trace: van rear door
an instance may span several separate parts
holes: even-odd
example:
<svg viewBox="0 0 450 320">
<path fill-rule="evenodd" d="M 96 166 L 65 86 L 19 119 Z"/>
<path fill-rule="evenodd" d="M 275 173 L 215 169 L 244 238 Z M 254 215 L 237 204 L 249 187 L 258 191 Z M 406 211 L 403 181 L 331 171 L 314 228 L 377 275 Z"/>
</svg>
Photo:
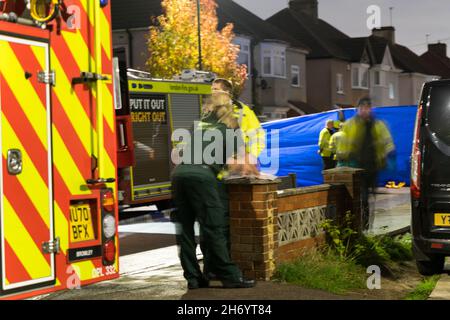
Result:
<svg viewBox="0 0 450 320">
<path fill-rule="evenodd" d="M 422 221 L 424 228 L 424 232 L 428 233 L 428 236 L 435 239 L 448 238 L 450 233 L 450 81 L 431 83 L 430 87 L 425 87 L 424 94 L 424 106 L 426 107 L 425 124 L 422 128 L 422 153 L 423 157 L 422 180 Z"/>
</svg>

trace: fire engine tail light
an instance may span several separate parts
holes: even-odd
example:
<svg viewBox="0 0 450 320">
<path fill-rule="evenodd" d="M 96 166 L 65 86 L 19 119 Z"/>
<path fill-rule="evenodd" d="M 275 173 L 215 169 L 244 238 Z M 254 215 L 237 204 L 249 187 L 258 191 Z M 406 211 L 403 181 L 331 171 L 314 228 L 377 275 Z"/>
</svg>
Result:
<svg viewBox="0 0 450 320">
<path fill-rule="evenodd" d="M 103 217 L 103 233 L 105 238 L 111 238 L 115 236 L 116 232 L 116 221 L 113 215 L 109 214 L 108 214 Z"/>
<path fill-rule="evenodd" d="M 108 263 L 112 263 L 115 261 L 116 251 L 116 247 L 114 241 L 115 240 L 108 240 L 103 246 L 103 256 L 104 260 Z"/>
<path fill-rule="evenodd" d="M 114 211 L 115 203 L 114 197 L 112 191 L 108 190 L 102 194 L 102 205 L 105 210 L 109 212 L 113 212 Z"/>
<path fill-rule="evenodd" d="M 107 189 L 102 191 L 101 195 L 102 209 L 102 223 L 103 261 L 103 265 L 112 265 L 115 261 L 116 254 L 116 250 L 115 237 L 117 233 L 117 223 L 115 213 L 115 206 L 116 208 L 115 200 L 112 189 Z"/>
</svg>

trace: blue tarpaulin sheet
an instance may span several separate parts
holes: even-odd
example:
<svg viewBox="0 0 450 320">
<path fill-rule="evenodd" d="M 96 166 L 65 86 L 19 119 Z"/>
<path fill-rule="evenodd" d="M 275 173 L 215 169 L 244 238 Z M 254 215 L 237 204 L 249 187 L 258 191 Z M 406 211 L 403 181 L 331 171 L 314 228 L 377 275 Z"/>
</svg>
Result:
<svg viewBox="0 0 450 320">
<path fill-rule="evenodd" d="M 264 123 L 263 127 L 267 133 L 267 152 L 260 157 L 262 171 L 279 176 L 286 176 L 291 173 L 296 173 L 298 186 L 311 186 L 323 183 L 322 170 L 322 160 L 318 152 L 318 140 L 320 132 L 325 126 L 326 119 L 339 120 L 339 110 L 333 111 Z M 404 182 L 409 183 L 410 175 L 410 159 L 417 106 L 400 106 L 396 107 L 379 107 L 373 109 L 376 118 L 385 122 L 392 134 L 396 149 L 396 164 L 381 172 L 379 176 L 379 186 L 384 185 L 388 181 Z M 356 109 L 343 109 L 346 121 L 355 115 Z"/>
</svg>

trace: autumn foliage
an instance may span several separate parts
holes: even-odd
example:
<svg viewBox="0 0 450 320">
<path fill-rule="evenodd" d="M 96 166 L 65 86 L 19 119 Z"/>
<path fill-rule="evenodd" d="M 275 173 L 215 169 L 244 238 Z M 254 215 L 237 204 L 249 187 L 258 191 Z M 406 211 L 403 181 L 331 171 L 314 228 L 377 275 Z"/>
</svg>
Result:
<svg viewBox="0 0 450 320">
<path fill-rule="evenodd" d="M 151 56 L 147 62 L 148 70 L 154 77 L 171 78 L 185 69 L 198 69 L 198 58 L 197 5 L 196 0 L 162 0 L 163 14 L 157 18 L 156 24 L 150 28 L 148 47 Z M 217 5 L 215 0 L 200 0 L 201 15 L 202 62 L 204 71 L 210 71 L 216 73 L 219 77 L 230 79 L 234 84 L 238 93 L 242 88 L 247 77 L 246 66 L 237 64 L 237 58 L 240 48 L 232 43 L 234 36 L 232 24 L 227 24 L 222 30 L 218 30 Z"/>
</svg>

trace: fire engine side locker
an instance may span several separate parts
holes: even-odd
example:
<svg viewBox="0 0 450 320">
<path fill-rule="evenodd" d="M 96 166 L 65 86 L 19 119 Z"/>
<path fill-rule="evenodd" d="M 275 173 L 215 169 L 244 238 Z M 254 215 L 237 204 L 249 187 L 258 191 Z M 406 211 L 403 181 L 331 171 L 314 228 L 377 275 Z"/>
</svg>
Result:
<svg viewBox="0 0 450 320">
<path fill-rule="evenodd" d="M 49 74 L 49 44 L 47 40 L 22 38 L 11 35 L 4 35 L 0 33 L 0 102 L 1 116 L 0 142 L 2 153 L 0 191 L 0 211 L 1 287 L 0 291 L 6 294 L 55 284 L 55 257 L 52 249 L 44 246 L 51 244 L 54 240 L 53 191 L 50 85 L 49 79 L 44 76 Z"/>
<path fill-rule="evenodd" d="M 150 101 L 156 99 L 164 99 L 168 134 L 167 139 L 164 143 L 171 147 L 171 136 L 174 131 L 181 128 L 189 130 L 192 126 L 194 121 L 198 121 L 200 117 L 202 96 L 211 93 L 211 85 L 206 83 L 197 83 L 166 81 L 155 81 L 129 80 L 130 101 L 137 98 L 146 99 Z M 164 168 L 165 179 L 160 179 L 154 183 L 143 183 L 144 174 L 148 173 L 155 169 L 155 161 L 143 161 L 144 155 L 139 153 L 139 150 L 134 151 L 137 161 L 141 160 L 148 169 L 147 170 L 142 166 L 130 167 L 130 187 L 131 203 L 135 204 L 170 199 L 171 193 L 170 172 L 172 168 L 171 161 L 171 153 L 172 149 L 169 147 L 166 154 L 164 154 L 167 168 Z M 143 137 L 148 136 L 149 131 L 138 129 L 133 120 L 133 134 L 136 141 Z M 136 111 L 131 106 L 131 112 Z"/>
</svg>

